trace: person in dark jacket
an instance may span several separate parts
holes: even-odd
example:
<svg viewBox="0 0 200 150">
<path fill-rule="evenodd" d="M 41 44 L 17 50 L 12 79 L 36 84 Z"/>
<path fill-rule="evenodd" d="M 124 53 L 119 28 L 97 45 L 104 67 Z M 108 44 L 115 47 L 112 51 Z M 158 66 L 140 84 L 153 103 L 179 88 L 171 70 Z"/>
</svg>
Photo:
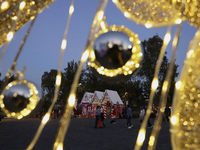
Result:
<svg viewBox="0 0 200 150">
<path fill-rule="evenodd" d="M 132 115 L 132 108 L 131 110 L 130 105 L 126 105 L 128 106 L 127 113 L 127 123 L 128 129 L 131 129 L 132 127 L 131 121 Z"/>
</svg>

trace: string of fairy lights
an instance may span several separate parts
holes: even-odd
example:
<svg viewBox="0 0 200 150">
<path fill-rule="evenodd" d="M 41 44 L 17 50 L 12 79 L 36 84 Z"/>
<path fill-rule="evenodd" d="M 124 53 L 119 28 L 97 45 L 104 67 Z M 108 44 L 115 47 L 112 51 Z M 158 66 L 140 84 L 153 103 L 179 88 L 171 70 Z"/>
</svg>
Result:
<svg viewBox="0 0 200 150">
<path fill-rule="evenodd" d="M 69 96 L 66 100 L 67 104 L 63 116 L 60 121 L 60 126 L 55 141 L 53 150 L 63 150 L 64 145 L 63 142 L 69 126 L 72 112 L 75 101 L 77 86 L 84 63 L 88 60 L 88 65 L 98 74 L 107 77 L 103 79 L 120 78 L 125 78 L 133 74 L 140 66 L 143 54 L 140 45 L 141 43 L 137 34 L 125 27 L 116 25 L 108 26 L 106 22 L 106 17 L 104 14 L 108 0 L 100 0 L 99 5 L 94 18 L 86 45 L 82 55 L 81 60 L 74 79 Z M 177 30 L 172 43 L 172 55 L 162 88 L 159 109 L 149 141 L 148 150 L 155 149 L 165 107 L 176 57 L 177 48 L 181 29 L 182 21 L 187 20 L 198 29 L 200 25 L 200 5 L 198 0 L 183 1 L 169 0 L 141 0 L 137 1 L 131 0 L 113 0 L 113 2 L 122 12 L 124 16 L 136 23 L 147 28 L 169 27 L 165 35 L 159 57 L 157 61 L 151 86 L 151 92 L 149 98 L 149 102 L 145 117 L 140 128 L 134 150 L 140 150 L 145 139 L 147 122 L 150 115 L 156 90 L 159 84 L 158 78 L 161 65 L 166 49 L 171 39 L 171 25 L 178 25 Z M 17 60 L 20 54 L 33 25 L 37 15 L 46 7 L 56 0 L 5 0 L 1 2 L 0 17 L 0 45 L 3 45 L 4 47 L 0 55 L 0 64 L 4 54 L 16 31 L 30 20 L 33 20 L 26 34 L 10 69 L 6 76 L 9 78 L 13 71 L 17 77 L 13 82 L 6 84 L 1 93 L 0 98 L 0 103 L 1 109 L 5 112 L 8 117 L 12 117 L 16 119 L 20 119 L 30 114 L 36 107 L 41 98 L 38 90 L 33 83 L 24 80 L 25 68 L 23 72 L 14 70 L 17 64 Z M 198 129 L 199 125 L 199 115 L 200 109 L 198 108 L 200 101 L 200 87 L 199 68 L 200 64 L 199 55 L 200 31 L 198 31 L 193 39 L 190 43 L 186 61 L 184 62 L 184 66 L 179 80 L 176 84 L 175 94 L 173 100 L 173 110 L 171 118 L 171 130 L 170 128 L 173 149 L 199 149 L 200 143 L 198 136 L 200 132 Z M 104 34 L 116 32 L 116 35 L 124 34 L 128 36 L 128 40 L 131 44 L 129 48 L 131 52 L 129 59 L 124 61 L 122 56 L 125 55 L 123 47 L 118 45 L 115 48 L 116 53 L 115 62 L 109 57 L 107 61 L 111 64 L 111 68 L 104 66 L 98 55 L 98 51 L 94 47 L 96 40 Z M 50 117 L 51 112 L 57 100 L 61 83 L 61 72 L 63 56 L 67 46 L 67 35 L 72 15 L 74 11 L 74 0 L 72 0 L 69 10 L 68 18 L 61 46 L 60 57 L 58 66 L 58 70 L 56 78 L 54 96 L 52 103 L 42 120 L 40 125 L 33 139 L 27 148 L 27 150 L 33 149 Z M 11 89 L 19 88 L 26 87 L 28 95 L 23 97 L 23 108 L 14 108 L 12 103 L 7 103 L 6 99 L 10 97 L 9 93 Z M 113 43 L 107 42 L 107 49 L 112 51 L 111 55 L 115 54 L 113 48 Z M 15 99 L 20 96 L 19 93 L 12 93 L 12 98 Z M 22 103 L 18 99 L 14 106 L 17 106 Z M 112 65 L 117 62 L 119 65 Z"/>
</svg>

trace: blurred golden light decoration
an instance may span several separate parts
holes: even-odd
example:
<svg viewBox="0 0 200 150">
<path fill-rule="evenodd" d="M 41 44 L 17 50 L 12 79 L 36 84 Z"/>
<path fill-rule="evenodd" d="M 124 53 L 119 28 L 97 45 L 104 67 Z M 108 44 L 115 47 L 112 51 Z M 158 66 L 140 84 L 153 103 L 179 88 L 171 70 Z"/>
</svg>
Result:
<svg viewBox="0 0 200 150">
<path fill-rule="evenodd" d="M 89 58 L 89 65 L 103 76 L 114 78 L 119 75 L 127 76 L 132 74 L 137 69 L 140 67 L 140 62 L 143 56 L 140 45 L 140 41 L 137 35 L 127 28 L 123 26 L 117 26 L 115 25 L 108 27 L 105 21 L 104 11 L 106 7 L 108 0 L 100 0 L 99 6 L 95 15 L 85 49 L 81 58 L 80 64 L 74 78 L 69 96 L 66 100 L 68 104 L 61 119 L 59 129 L 54 144 L 53 150 L 63 149 L 63 142 L 69 126 L 76 95 L 75 96 L 76 90 L 82 69 L 85 62 Z M 195 37 L 191 42 L 185 63 L 179 80 L 176 85 L 176 91 L 173 102 L 173 111 L 171 119 L 171 137 L 173 149 L 199 149 L 200 145 L 199 135 L 200 133 L 199 127 L 200 121 L 199 116 L 200 108 L 198 107 L 200 102 L 200 68 L 200 48 L 199 44 L 200 40 L 200 31 L 198 31 Z M 199 19 L 200 15 L 199 8 L 199 0 L 187 0 L 183 1 L 167 0 L 113 0 L 117 7 L 123 12 L 124 16 L 138 24 L 149 28 L 164 27 L 182 23 L 183 20 L 188 19 L 190 23 L 198 28 L 200 24 Z M 40 13 L 55 0 L 0 0 L 0 46 L 4 44 L 4 42 L 11 40 L 15 32 L 26 24 L 30 20 L 34 19 L 38 13 Z M 37 88 L 31 83 L 24 80 L 17 80 L 8 84 L 1 94 L 0 97 L 0 106 L 7 115 L 9 117 L 20 119 L 29 114 L 36 106 L 40 97 Z M 129 60 L 119 67 L 115 68 L 108 68 L 97 61 L 93 45 L 96 39 L 101 35 L 110 32 L 122 32 L 129 36 L 129 41 L 133 44 L 128 46 L 131 50 L 132 54 Z M 54 98 L 50 107 L 42 120 L 37 132 L 27 149 L 30 150 L 34 147 L 45 125 L 48 121 L 52 110 L 58 95 L 61 82 L 61 71 L 63 55 L 67 45 L 67 33 L 71 16 L 74 11 L 73 0 L 69 10 L 69 15 L 68 20 L 61 45 L 61 53 L 59 61 L 58 73 L 56 79 L 56 85 Z M 155 70 L 150 97 L 150 102 L 147 110 L 147 114 L 139 131 L 138 137 L 136 144 L 135 150 L 139 150 L 145 140 L 147 116 L 150 112 L 155 92 L 159 85 L 158 80 L 158 74 L 163 57 L 166 47 L 171 39 L 170 28 L 164 39 L 157 65 Z M 10 111 L 3 99 L 7 96 L 4 94 L 16 85 L 23 86 L 27 86 L 29 93 L 29 98 L 25 96 L 27 91 L 22 90 L 23 97 L 29 101 L 25 108 L 15 111 Z M 152 129 L 156 130 L 156 134 L 150 136 L 149 145 L 153 150 L 155 144 L 157 141 L 157 134 L 160 129 Z M 169 83 L 167 79 L 163 87 L 163 91 L 167 93 Z M 163 113 L 165 107 L 162 107 L 159 113 Z M 17 95 L 17 91 L 11 96 L 15 97 Z M 111 47 L 113 43 L 110 43 L 106 46 Z M 162 123 L 159 119 L 157 123 Z M 163 101 L 165 101 L 164 93 Z"/>
<path fill-rule="evenodd" d="M 192 25 L 198 28 L 200 28 L 200 1 L 198 0 L 166 0 L 171 2 L 169 3 L 171 4 L 175 3 L 175 8 L 179 11 L 181 12 L 182 11 L 184 16 L 190 23 Z"/>
<path fill-rule="evenodd" d="M 93 42 L 91 42 L 91 50 L 89 58 L 89 64 L 93 69 L 97 71 L 98 74 L 108 77 L 110 81 L 111 80 L 115 78 L 119 79 L 119 75 L 122 80 L 125 76 L 131 75 L 134 71 L 140 67 L 140 63 L 142 59 L 143 56 L 140 44 L 141 43 L 138 37 L 138 35 L 133 32 L 129 29 L 123 26 L 118 26 L 114 25 L 109 27 L 105 27 L 105 23 L 101 30 L 97 33 L 94 36 Z M 127 35 L 127 38 L 123 37 Z M 121 43 L 118 43 L 120 39 Z M 103 46 L 103 49 L 100 47 Z M 105 43 L 105 39 L 107 40 Z M 129 45 L 125 44 L 129 43 Z M 100 40 L 103 39 L 103 41 Z"/>
<path fill-rule="evenodd" d="M 200 120 L 199 114 L 200 110 L 199 104 L 200 106 L 200 44 L 199 46 L 200 40 L 200 32 L 199 30 L 196 34 L 196 35 L 192 41 L 191 40 L 190 44 L 187 57 L 185 61 L 184 60 L 184 65 L 179 80 L 176 84 L 176 88 L 175 93 L 173 100 L 173 108 L 171 120 L 171 140 L 173 149 L 181 150 L 186 149 L 195 150 L 199 149 L 200 145 L 200 140 L 199 138 L 200 132 L 199 128 Z"/>
<path fill-rule="evenodd" d="M 32 110 L 34 110 L 42 97 L 37 94 L 41 94 L 37 89 L 34 84 L 29 82 L 25 80 L 17 80 L 8 84 L 5 88 L 0 96 L 0 100 L 1 108 L 7 116 L 7 117 L 11 117 L 17 119 L 21 119 L 26 116 L 30 114 Z"/>
<path fill-rule="evenodd" d="M 42 12 L 44 8 L 48 7 L 51 3 L 55 1 L 56 0 L 25 0 L 27 1 L 19 0 L 2 0 L 4 1 L 0 1 L 0 7 L 1 5 L 0 14 L 0 47 L 6 41 L 7 35 L 10 32 L 11 28 L 15 23 L 16 22 L 16 25 L 14 31 L 15 32 L 25 25 L 28 21 L 33 19 L 38 13 Z M 21 14 L 19 18 L 17 19 L 17 15 L 19 11 L 20 7 L 21 9 Z M 15 21 L 17 20 L 17 22 Z"/>
<path fill-rule="evenodd" d="M 181 12 L 180 12 L 177 10 L 170 4 L 165 0 L 113 0 L 113 4 L 114 2 L 118 8 L 123 12 L 125 17 L 129 18 L 131 20 L 136 23 L 144 26 L 147 28 L 160 27 L 164 27 L 182 23 L 179 21 L 185 19 L 181 17 Z"/>
</svg>

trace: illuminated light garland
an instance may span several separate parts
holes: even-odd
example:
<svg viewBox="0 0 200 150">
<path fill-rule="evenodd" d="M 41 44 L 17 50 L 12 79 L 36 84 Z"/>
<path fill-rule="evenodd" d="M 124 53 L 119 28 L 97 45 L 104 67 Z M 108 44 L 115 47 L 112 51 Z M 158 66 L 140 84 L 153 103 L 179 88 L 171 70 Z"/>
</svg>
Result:
<svg viewBox="0 0 200 150">
<path fill-rule="evenodd" d="M 170 62 L 167 71 L 163 85 L 161 93 L 159 107 L 158 114 L 155 119 L 153 128 L 150 138 L 151 136 L 154 140 L 149 142 L 148 150 L 154 150 L 156 146 L 157 142 L 158 135 L 161 128 L 161 124 L 167 101 L 167 98 L 170 86 L 171 81 L 176 58 L 177 48 L 178 43 L 180 35 L 182 24 L 178 25 L 172 44 L 172 53 Z M 149 113 L 150 115 L 150 112 Z"/>
<path fill-rule="evenodd" d="M 71 3 L 70 7 L 69 8 L 69 14 L 66 27 L 64 32 L 63 39 L 61 43 L 61 48 L 59 62 L 58 67 L 58 71 L 57 73 L 55 86 L 54 97 L 50 106 L 41 123 L 33 139 L 27 148 L 27 150 L 31 150 L 35 145 L 39 138 L 43 129 L 48 121 L 53 108 L 57 100 L 57 99 L 59 92 L 61 81 L 61 75 L 62 63 L 64 54 L 67 44 L 67 35 L 70 23 L 71 17 L 74 11 L 74 0 L 72 0 Z"/>
<path fill-rule="evenodd" d="M 144 132 L 145 135 L 146 131 L 146 127 L 148 120 L 150 116 L 153 103 L 154 95 L 155 97 L 155 92 L 157 88 L 159 83 L 158 82 L 158 78 L 159 72 L 162 62 L 163 58 L 165 54 L 166 47 L 167 47 L 169 42 L 171 38 L 171 33 L 170 35 L 171 29 L 171 27 L 168 27 L 168 29 L 165 35 L 162 47 L 160 51 L 159 58 L 158 58 L 154 73 L 154 77 L 151 85 L 151 92 L 149 98 L 148 108 L 147 109 L 146 114 L 140 128 L 141 129 L 139 130 Z M 141 146 L 142 147 L 144 140 L 142 142 L 140 139 L 140 132 L 139 133 L 137 139 L 136 146 L 135 144 L 134 150 L 140 150 Z M 152 136 L 153 139 L 154 137 L 154 140 L 150 142 L 150 145 L 153 145 L 153 143 L 151 142 L 155 141 L 155 137 Z"/>
<path fill-rule="evenodd" d="M 199 127 L 200 121 L 199 116 L 200 108 L 199 110 L 200 100 L 199 74 L 200 62 L 199 64 L 200 58 L 200 45 L 199 47 L 200 39 L 200 32 L 198 29 L 195 36 L 189 45 L 188 52 L 189 53 L 192 51 L 193 58 L 191 55 L 187 55 L 186 59 L 183 66 L 179 80 L 176 84 L 175 95 L 174 93 L 173 104 L 173 108 L 171 122 L 171 129 L 170 127 L 171 135 L 171 141 L 173 149 L 181 150 L 184 149 L 199 149 L 200 145 L 199 134 L 200 134 Z"/>
<path fill-rule="evenodd" d="M 125 33 L 129 37 L 130 43 L 131 41 L 133 45 L 132 52 L 133 52 L 131 57 L 122 67 L 115 69 L 111 69 L 105 68 L 103 65 L 103 69 L 99 70 L 98 68 L 101 68 L 102 66 L 96 59 L 94 50 L 92 49 L 90 53 L 89 60 L 90 66 L 94 68 L 99 74 L 102 74 L 103 71 L 105 74 L 105 76 L 112 77 L 114 77 L 120 74 L 129 75 L 129 73 L 127 73 L 128 70 L 134 73 L 135 69 L 139 68 L 142 57 L 143 56 L 141 48 L 139 44 L 141 43 L 137 35 L 129 29 L 123 26 L 118 26 L 114 25 L 109 27 L 108 26 L 107 30 L 101 30 L 96 34 L 95 35 L 93 41 L 94 41 L 101 35 L 108 32 L 109 31 L 117 31 Z M 93 45 L 93 43 L 91 43 L 92 45 Z M 120 71 L 117 70 L 121 69 L 120 70 Z M 136 65 L 131 65 L 134 64 Z"/>
<path fill-rule="evenodd" d="M 113 3 L 123 12 L 124 16 L 128 18 L 134 22 L 141 25 L 145 26 L 147 28 L 164 27 L 176 24 L 180 24 L 184 18 L 182 18 L 181 13 L 177 10 L 169 3 L 165 0 L 136 0 L 138 1 L 132 0 L 113 0 Z"/>
<path fill-rule="evenodd" d="M 89 51 L 87 50 L 91 49 L 90 45 L 94 38 L 94 35 L 97 30 L 99 30 L 100 26 L 101 19 L 99 19 L 99 13 L 105 14 L 104 13 L 104 11 L 107 5 L 108 0 L 101 0 L 99 3 L 99 5 L 96 14 L 94 18 L 90 32 L 86 46 L 81 58 L 81 60 L 74 78 L 71 88 L 70 94 L 68 99 L 67 100 L 68 105 L 67 105 L 65 109 L 62 117 L 60 121 L 60 126 L 54 144 L 53 150 L 62 150 L 63 148 L 63 143 L 67 130 L 68 130 L 71 118 L 71 113 L 73 110 L 75 99 L 75 95 L 78 83 L 81 73 L 83 66 L 88 57 L 89 53 Z"/>
<path fill-rule="evenodd" d="M 196 70 L 190 66 L 194 63 L 190 60 L 186 60 L 184 64 L 188 67 L 187 70 L 187 75 L 192 78 L 189 78 L 187 83 L 180 80 L 176 85 L 177 94 L 179 99 L 176 101 L 174 106 L 178 109 L 171 118 L 172 127 L 170 131 L 172 132 L 174 142 L 176 142 L 175 138 L 178 137 L 178 141 L 181 141 L 182 143 L 177 144 L 172 142 L 175 148 L 176 149 L 182 146 L 183 142 L 182 141 L 182 134 L 186 138 L 188 143 L 186 143 L 184 148 L 188 148 L 197 149 L 199 145 L 189 143 L 192 140 L 196 143 L 200 143 L 196 136 L 194 139 L 189 139 L 190 134 L 184 127 L 187 126 L 187 130 L 191 130 L 196 124 L 195 117 L 186 118 L 186 121 L 180 117 L 190 117 L 188 116 L 184 116 L 186 112 L 184 111 L 180 113 L 179 112 L 186 109 L 190 108 L 191 106 L 196 109 L 195 112 L 198 113 L 199 101 L 192 103 L 193 100 L 200 98 L 199 90 L 198 89 L 200 85 L 199 77 L 196 76 L 199 74 L 198 69 Z M 97 38 L 98 34 L 94 35 L 100 26 L 104 32 L 108 32 L 108 28 L 105 22 L 103 17 L 104 11 L 107 1 L 100 1 L 101 6 L 98 10 L 93 23 L 88 41 L 86 47 L 81 59 L 81 63 L 76 74 L 72 87 L 68 101 L 69 106 L 67 106 L 64 115 L 63 119 L 61 119 L 61 123 L 54 147 L 54 149 L 61 150 L 63 149 L 63 140 L 69 126 L 70 120 L 70 116 L 74 103 L 76 90 L 78 81 L 81 71 L 83 64 L 88 58 L 89 55 L 92 61 L 96 60 L 94 53 L 90 52 L 91 48 L 90 43 L 94 42 L 94 37 Z M 173 8 L 171 11 L 171 7 L 165 6 L 165 2 L 162 0 L 157 4 L 162 5 L 163 10 L 160 7 L 160 11 L 161 10 L 165 12 L 167 7 L 171 12 L 166 12 L 170 14 L 169 19 L 164 15 L 164 20 L 156 18 L 150 21 L 139 13 L 138 17 L 141 16 L 139 22 L 137 16 L 135 22 L 143 25 L 148 28 L 155 27 L 161 27 L 173 24 L 180 24 L 184 19 L 180 17 L 180 13 L 173 14 L 174 10 Z M 127 62 L 122 68 L 118 68 L 114 70 L 110 70 L 101 66 L 96 66 L 96 63 L 89 62 L 88 64 L 95 68 L 100 74 L 112 77 L 117 74 L 122 74 L 127 75 L 133 72 L 130 68 L 131 65 L 136 68 L 140 67 L 140 63 L 134 60 L 138 57 L 142 57 L 142 53 L 137 53 L 137 46 L 133 46 L 132 52 L 137 54 L 131 56 L 132 60 Z M 33 1 L 26 3 L 25 7 L 22 7 L 27 14 L 33 15 L 29 17 L 25 16 L 25 21 L 19 20 L 23 18 L 16 15 L 12 16 L 9 16 L 9 19 L 20 24 L 14 29 L 17 30 L 22 26 L 29 20 L 35 18 L 34 13 L 42 11 L 44 7 L 55 0 L 44 0 L 45 5 L 44 3 L 37 4 Z M 26 115 L 30 113 L 32 109 L 34 109 L 37 103 L 34 98 L 30 98 L 31 106 L 29 103 L 27 106 L 22 112 L 22 114 L 18 115 L 14 112 L 6 114 L 9 117 L 15 117 L 19 119 L 23 118 L 23 115 Z M 39 137 L 39 136 L 45 124 L 48 122 L 52 107 L 48 111 L 48 112 L 43 119 L 36 135 L 31 144 L 32 148 Z M 145 136 L 146 130 L 142 127 L 139 133 L 137 141 L 137 145 L 141 146 L 145 140 Z M 1 5 L 1 13 L 4 12 L 11 11 L 12 3 L 15 0 L 11 0 L 7 3 Z M 195 47 L 190 49 L 187 55 L 187 59 L 195 59 L 199 58 L 197 53 Z M 55 92 L 54 103 L 57 99 L 59 88 L 61 81 L 61 75 L 59 71 L 56 80 L 56 88 Z M 0 37 L 0 42 L 3 43 L 8 39 L 9 42 L 12 38 L 7 38 L 8 33 L 15 30 L 8 30 L 10 31 L 4 30 L 4 38 Z M 156 135 L 152 135 L 150 138 L 149 145 L 150 147 L 155 145 L 156 141 Z M 165 49 L 171 37 L 169 33 L 166 37 L 163 42 L 164 42 L 162 49 Z M 61 50 L 64 51 L 67 45 L 67 41 L 64 37 L 61 47 Z M 152 90 L 154 93 L 158 86 L 158 82 L 154 82 L 155 80 L 152 83 Z M 132 13 L 133 12 L 125 11 L 124 14 L 127 17 L 131 19 Z M 128 0 L 113 0 L 114 3 L 118 4 L 119 1 L 123 3 L 128 2 Z M 169 84 L 165 84 L 163 87 L 163 91 L 167 92 Z M 129 39 L 132 43 L 139 35 L 135 35 L 134 37 L 130 37 Z M 157 72 L 160 65 L 156 65 L 156 69 L 154 79 L 158 76 Z M 151 7 L 158 2 L 152 1 L 147 4 Z M 70 15 L 74 12 L 74 8 L 72 5 L 69 10 Z M 178 100 L 187 100 L 187 101 L 180 104 L 176 104 Z M 195 23 L 196 18 L 192 17 L 190 18 L 191 23 Z M 11 83 L 4 89 L 6 90 L 12 87 L 14 85 Z M 36 91 L 30 91 L 31 94 L 37 95 L 39 91 L 35 90 Z M 189 16 L 194 16 L 195 9 L 187 14 L 191 15 Z M 63 53 L 61 53 L 61 59 L 59 63 L 59 68 L 60 70 L 62 59 Z M 113 26 L 112 31 L 118 31 L 117 26 Z M 4 22 L 0 26 L 0 36 L 2 27 L 3 29 Z M 158 12 L 153 11 L 150 15 L 154 15 Z M 147 114 L 149 114 L 151 107 L 148 107 Z M 2 108 L 6 108 L 4 104 L 0 103 Z M 198 1 L 192 0 L 192 4 L 196 3 Z M 190 93 L 182 95 L 183 91 Z M 163 106 L 159 111 L 164 112 Z M 0 95 L 0 99 L 4 99 L 3 95 Z M 150 94 L 150 99 L 152 99 L 153 94 Z M 135 42 L 139 44 L 141 43 L 139 40 Z M 173 42 L 173 46 L 176 45 L 177 42 Z M 28 84 L 28 82 L 24 80 L 24 84 Z M 194 84 L 188 84 L 191 80 Z M 125 27 L 121 26 L 120 29 L 125 29 Z M 8 27 L 10 29 L 12 25 L 11 23 Z M 17 5 L 21 2 L 17 0 Z M 33 14 L 31 11 L 36 9 Z M 195 14 L 199 17 L 200 13 Z M 177 134 L 177 131 L 181 131 L 181 132 Z M 12 12 L 17 12 L 16 9 Z M 168 80 L 164 83 L 169 83 Z M 182 92 L 180 97 L 179 92 Z M 199 42 L 192 45 L 198 44 L 198 46 Z M 147 9 L 143 9 L 142 12 Z M 32 149 L 30 146 L 28 149 Z M 137 10 L 142 10 L 141 8 Z M 68 28 L 67 24 L 67 27 L 66 32 Z M 159 57 L 160 59 L 161 53 Z M 159 60 L 157 63 L 159 64 Z M 132 5 L 136 6 L 135 4 Z"/>
<path fill-rule="evenodd" d="M 30 103 L 26 106 L 26 108 L 21 111 L 22 112 L 15 114 L 17 113 L 12 113 L 8 111 L 3 103 L 1 105 L 2 109 L 8 117 L 12 117 L 18 119 L 22 119 L 23 117 L 28 115 L 36 106 L 39 100 L 39 95 L 38 97 L 39 92 L 38 91 L 34 85 L 35 84 L 30 83 L 25 80 L 24 79 L 24 73 L 26 69 L 24 67 L 24 71 L 22 72 L 16 72 L 15 67 L 16 67 L 16 63 L 24 45 L 30 32 L 35 21 L 36 20 L 33 20 L 30 25 L 22 42 L 21 43 L 20 47 L 13 62 L 11 67 L 9 71 L 6 75 L 7 78 L 6 79 L 4 85 L 6 85 L 6 86 L 3 90 L 2 88 L 1 96 L 0 96 L 3 101 L 4 96 L 4 92 L 10 88 L 15 85 L 19 85 L 22 84 L 27 85 L 28 88 L 30 88 L 30 95 L 32 95 L 29 99 Z M 13 71 L 18 74 L 18 78 L 17 80 L 10 83 L 8 83 L 8 79 L 9 79 L 11 74 Z M 5 51 L 5 48 L 4 49 Z"/>
<path fill-rule="evenodd" d="M 37 91 L 37 89 L 34 85 L 34 84 L 31 83 L 26 81 L 27 80 L 18 80 L 14 81 L 10 83 L 5 88 L 0 96 L 0 100 L 1 108 L 7 116 L 7 117 L 11 117 L 16 119 L 20 119 L 30 114 L 30 113 L 34 108 L 35 110 L 35 108 L 37 104 L 40 99 L 40 96 L 36 93 L 39 93 L 35 91 Z M 17 85 L 24 85 L 28 87 L 29 88 L 29 92 L 30 96 L 26 98 L 29 100 L 28 106 L 27 104 L 26 107 L 22 110 L 18 112 L 14 112 L 10 111 L 6 108 L 6 104 L 4 102 L 4 98 L 5 98 L 4 94 L 5 94 L 7 90 L 11 89 L 11 88 L 16 86 Z M 13 93 L 16 94 L 17 97 L 17 93 Z"/>
</svg>

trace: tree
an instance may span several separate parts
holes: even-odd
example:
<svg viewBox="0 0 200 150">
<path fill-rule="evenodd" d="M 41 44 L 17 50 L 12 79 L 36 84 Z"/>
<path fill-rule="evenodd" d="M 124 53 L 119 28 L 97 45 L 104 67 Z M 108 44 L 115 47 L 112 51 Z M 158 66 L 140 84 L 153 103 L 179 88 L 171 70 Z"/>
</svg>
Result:
<svg viewBox="0 0 200 150">
<path fill-rule="evenodd" d="M 64 67 L 63 77 L 61 85 L 60 92 L 59 100 L 65 103 L 67 98 L 69 95 L 71 88 L 72 82 L 73 84 L 74 78 L 76 73 L 80 62 L 75 62 L 73 61 L 75 60 L 71 61 L 67 63 L 67 67 L 65 69 Z M 84 74 L 84 69 L 83 69 L 81 74 L 79 80 L 77 87 L 77 91 L 76 96 L 80 102 L 80 100 L 81 100 L 84 93 L 82 86 L 84 86 L 83 76 Z"/>
<path fill-rule="evenodd" d="M 145 94 L 148 98 L 151 90 L 151 83 L 153 79 L 154 75 L 154 73 L 157 62 L 160 52 L 161 48 L 163 44 L 163 40 L 157 35 L 156 35 L 146 40 L 145 39 L 142 43 L 143 49 L 143 57 L 142 66 L 137 75 L 137 78 L 140 78 L 143 82 L 146 88 L 144 90 L 144 96 Z M 159 82 L 159 85 L 156 92 L 156 98 L 159 98 L 161 93 L 162 87 L 163 82 L 165 78 L 167 69 L 169 64 L 168 61 L 168 59 L 166 55 L 167 53 L 165 52 L 160 69 L 158 78 Z M 175 64 L 174 71 L 173 73 L 171 86 L 168 98 L 169 102 L 172 101 L 173 93 L 174 88 L 173 87 L 175 83 L 175 79 L 178 75 L 177 69 L 178 67 L 179 66 Z M 157 104 L 159 101 L 159 100 L 155 100 Z"/>
<path fill-rule="evenodd" d="M 51 70 L 49 71 L 51 72 L 44 72 L 43 76 L 42 77 L 42 83 L 41 83 L 42 85 L 41 86 L 44 94 L 45 102 L 44 107 L 47 108 L 49 107 L 53 99 L 54 95 L 55 87 L 55 83 L 57 74 L 57 70 L 53 69 Z"/>
</svg>

